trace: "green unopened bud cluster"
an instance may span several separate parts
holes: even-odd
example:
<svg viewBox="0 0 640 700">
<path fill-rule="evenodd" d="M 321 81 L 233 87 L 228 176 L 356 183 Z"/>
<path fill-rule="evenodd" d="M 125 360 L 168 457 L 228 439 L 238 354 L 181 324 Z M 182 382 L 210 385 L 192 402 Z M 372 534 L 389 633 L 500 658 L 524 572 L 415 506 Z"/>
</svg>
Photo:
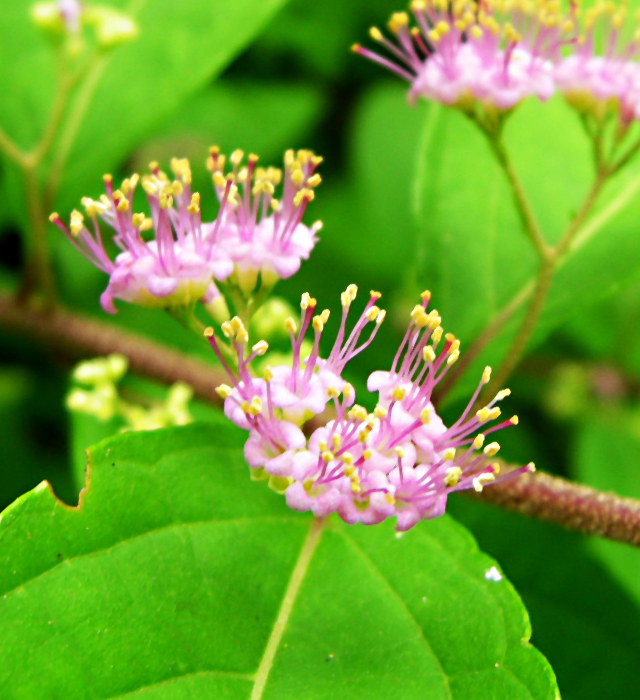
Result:
<svg viewBox="0 0 640 700">
<path fill-rule="evenodd" d="M 124 421 L 123 431 L 131 430 L 135 431 L 150 430 L 190 423 L 192 419 L 189 410 L 189 403 L 193 396 L 193 389 L 183 382 L 177 382 L 170 387 L 165 400 L 147 407 L 125 401 L 118 393 L 117 384 L 124 376 L 128 368 L 127 358 L 118 354 L 113 354 L 107 357 L 80 362 L 72 372 L 72 381 L 82 386 L 75 386 L 69 393 L 65 402 L 69 411 L 91 415 L 101 421 L 108 421 L 118 417 Z"/>
</svg>

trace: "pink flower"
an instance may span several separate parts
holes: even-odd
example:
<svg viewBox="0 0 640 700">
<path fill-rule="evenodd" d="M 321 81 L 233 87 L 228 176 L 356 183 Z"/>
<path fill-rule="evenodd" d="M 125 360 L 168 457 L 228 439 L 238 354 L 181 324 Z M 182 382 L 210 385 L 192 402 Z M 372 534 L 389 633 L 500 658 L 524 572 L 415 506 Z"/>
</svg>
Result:
<svg viewBox="0 0 640 700">
<path fill-rule="evenodd" d="M 260 274 L 263 284 L 271 286 L 280 278 L 288 278 L 297 272 L 303 259 L 308 258 L 317 240 L 316 233 L 321 227 L 320 221 L 309 227 L 301 222 L 307 205 L 314 197 L 314 189 L 322 180 L 315 170 L 322 159 L 309 151 L 287 151 L 284 160 L 284 171 L 272 167 L 266 168 L 256 167 L 257 156 L 249 155 L 247 164 L 243 165 L 244 153 L 238 149 L 228 158 L 232 169 L 226 173 L 227 158 L 212 147 L 208 163 L 220 203 L 220 211 L 215 222 L 209 225 L 208 230 L 212 238 L 231 258 L 235 266 L 235 279 L 245 294 L 253 291 Z M 284 178 L 281 196 L 278 200 L 274 194 Z"/>
<path fill-rule="evenodd" d="M 611 107 L 619 112 L 620 121 L 627 124 L 633 119 L 640 119 L 640 68 L 637 60 L 640 50 L 640 45 L 636 34 L 631 41 L 625 39 L 624 25 L 626 16 L 626 6 L 600 2 L 585 12 L 584 35 L 577 43 L 573 54 L 559 60 L 555 68 L 555 80 L 558 88 L 572 105 L 582 112 L 592 113 L 597 117 L 603 118 Z"/>
<path fill-rule="evenodd" d="M 140 178 L 137 174 L 123 181 L 120 189 L 114 189 L 110 175 L 104 177 L 107 193 L 98 201 L 87 198 L 81 200 L 91 221 L 91 231 L 85 226 L 83 214 L 73 211 L 69 230 L 55 213 L 50 218 L 67 236 L 77 249 L 110 277 L 107 288 L 101 297 L 102 306 L 108 313 L 115 313 L 114 299 L 118 299 L 143 306 L 155 308 L 190 306 L 203 297 L 208 300 L 215 295 L 212 279 L 224 280 L 233 272 L 233 265 L 228 256 L 207 237 L 201 219 L 198 193 L 191 193 L 191 175 L 187 160 L 174 159 L 171 166 L 176 178 L 173 182 L 153 163 L 151 174 L 143 176 L 142 182 L 151 210 L 151 217 L 133 211 L 134 194 Z M 106 252 L 98 223 L 98 216 L 116 232 L 112 240 L 122 251 L 113 261 Z M 142 234 L 153 229 L 156 236 L 147 242 Z"/>
<path fill-rule="evenodd" d="M 88 229 L 79 210 L 72 212 L 70 228 L 65 227 L 56 212 L 49 217 L 67 236 L 76 248 L 111 278 L 101 298 L 102 307 L 109 313 L 115 313 L 114 299 L 154 308 L 188 307 L 201 300 L 216 318 L 226 315 L 226 303 L 214 281 L 239 286 L 244 295 L 251 295 L 260 277 L 263 287 L 270 288 L 278 279 L 293 275 L 313 249 L 321 223 L 308 227 L 301 221 L 307 205 L 314 197 L 314 189 L 320 182 L 320 176 L 314 172 L 321 159 L 309 151 L 288 151 L 285 155 L 284 183 L 281 200 L 274 197 L 276 187 L 283 178 L 282 170 L 274 168 L 256 168 L 257 156 L 250 155 L 248 165 L 242 167 L 243 153 L 237 150 L 229 157 L 233 169 L 225 174 L 226 157 L 213 147 L 208 162 L 220 202 L 219 212 L 213 222 L 202 222 L 200 210 L 200 194 L 191 191 L 191 171 L 187 160 L 172 159 L 171 166 L 175 179 L 171 180 L 155 163 L 151 163 L 151 174 L 143 176 L 141 182 L 151 209 L 151 216 L 133 212 L 134 193 L 140 179 L 137 174 L 125 180 L 119 189 L 114 189 L 111 176 L 105 176 L 106 194 L 96 201 L 86 197 L 82 201 L 91 224 Z M 113 241 L 122 251 L 113 261 L 105 249 L 98 222 L 99 217 L 114 230 Z M 146 241 L 144 233 L 152 229 L 156 237 Z"/>
<path fill-rule="evenodd" d="M 422 520 L 443 514 L 449 492 L 465 489 L 481 490 L 498 479 L 499 463 L 489 461 L 500 449 L 497 442 L 484 445 L 486 435 L 517 423 L 517 416 L 487 429 L 487 425 L 499 417 L 500 411 L 496 404 L 511 393 L 506 389 L 478 411 L 472 410 L 491 373 L 487 367 L 478 387 L 459 419 L 448 428 L 436 413 L 431 398 L 434 388 L 458 359 L 460 343 L 449 333 L 444 336 L 438 311 L 427 311 L 430 295 L 426 291 L 412 312 L 410 324 L 389 371 L 376 371 L 369 377 L 368 390 L 378 393 L 378 402 L 372 413 L 355 403 L 355 390 L 342 376 L 346 365 L 372 342 L 385 315 L 375 304 L 381 295 L 374 291 L 351 331 L 347 332 L 348 313 L 358 291 L 352 284 L 341 296 L 343 312 L 335 343 L 326 359 L 319 356 L 320 339 L 330 316 L 327 310 L 315 315 L 316 301 L 307 294 L 302 295 L 300 325 L 291 317 L 285 323 L 292 340 L 292 364 L 268 368 L 261 379 L 252 375 L 251 362 L 269 350 L 264 340 L 247 349 L 249 338 L 243 323 L 236 317 L 221 327 L 237 359 L 237 372 L 230 368 L 212 328 L 206 332 L 215 353 L 228 373 L 233 386 L 223 385 L 217 391 L 225 400 L 225 413 L 240 427 L 251 432 L 244 451 L 250 466 L 287 481 L 286 498 L 289 507 L 321 517 L 336 513 L 347 523 L 375 524 L 395 515 L 398 530 L 406 530 Z M 326 411 L 331 402 L 334 414 L 307 438 L 300 428 L 305 421 Z M 314 328 L 314 345 L 308 357 L 301 358 L 302 340 L 310 327 Z M 362 333 L 369 324 L 374 324 L 368 338 L 361 342 Z M 518 471 L 533 470 L 532 464 Z"/>
<path fill-rule="evenodd" d="M 358 45 L 353 46 L 354 51 L 386 67 L 410 82 L 410 99 L 419 97 L 470 110 L 475 100 L 499 110 L 510 110 L 527 97 L 535 96 L 544 101 L 554 93 L 553 62 L 573 25 L 565 19 L 555 7 L 546 2 L 533 2 L 529 8 L 521 3 L 466 0 L 450 3 L 439 0 L 414 0 L 410 6 L 417 25 L 410 29 L 408 13 L 394 13 L 388 25 L 396 41 L 388 41 L 376 27 L 371 28 L 370 36 L 382 45 L 394 60 L 390 60 Z"/>
</svg>

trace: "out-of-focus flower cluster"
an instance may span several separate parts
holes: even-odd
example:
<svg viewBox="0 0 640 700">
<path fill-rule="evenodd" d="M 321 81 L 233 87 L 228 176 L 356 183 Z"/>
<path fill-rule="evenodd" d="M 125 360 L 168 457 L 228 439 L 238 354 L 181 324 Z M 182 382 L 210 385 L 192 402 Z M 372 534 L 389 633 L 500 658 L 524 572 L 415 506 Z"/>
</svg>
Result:
<svg viewBox="0 0 640 700">
<path fill-rule="evenodd" d="M 71 376 L 75 385 L 67 395 L 66 404 L 69 411 L 91 415 L 101 421 L 109 421 L 117 417 L 122 421 L 122 431 L 132 431 L 153 430 L 171 426 L 186 425 L 192 421 L 189 409 L 189 403 L 193 397 L 193 389 L 183 382 L 175 382 L 168 390 L 165 400 L 152 402 L 147 407 L 126 401 L 119 394 L 117 385 L 125 374 L 128 368 L 127 358 L 119 354 L 112 354 L 106 357 L 97 358 L 79 363 L 74 369 Z"/>
<path fill-rule="evenodd" d="M 412 27 L 408 12 L 395 13 L 387 25 L 395 40 L 388 40 L 377 27 L 371 29 L 370 36 L 384 48 L 391 59 L 355 44 L 354 51 L 390 69 L 411 83 L 410 96 L 413 100 L 419 97 L 459 107 L 470 113 L 480 104 L 491 113 L 509 111 L 530 95 L 546 101 L 557 89 L 578 109 L 601 118 L 614 110 L 623 124 L 640 118 L 640 98 L 639 33 L 627 16 L 627 3 L 600 2 L 583 12 L 577 2 L 571 2 L 566 11 L 558 0 L 414 0 L 409 5 L 416 24 Z"/>
<path fill-rule="evenodd" d="M 107 192 L 97 200 L 85 197 L 82 201 L 86 216 L 74 209 L 68 228 L 55 212 L 50 218 L 92 263 L 109 275 L 109 283 L 101 298 L 103 309 L 115 314 L 114 299 L 154 308 L 189 307 L 200 300 L 212 310 L 214 317 L 223 316 L 226 305 L 219 289 L 220 282 L 232 286 L 247 299 L 258 286 L 265 293 L 280 279 L 293 275 L 313 249 L 320 222 L 309 227 L 301 222 L 307 205 L 314 197 L 314 189 L 321 181 L 315 170 L 322 159 L 309 151 L 286 151 L 283 169 L 257 167 L 258 156 L 249 155 L 246 164 L 242 150 L 235 151 L 228 159 L 213 146 L 207 162 L 219 202 L 219 210 L 214 221 L 202 221 L 199 193 L 191 190 L 192 177 L 189 161 L 173 158 L 171 165 L 173 180 L 154 163 L 150 165 L 151 172 L 141 178 L 135 173 L 116 188 L 110 175 L 103 176 Z M 98 222 L 99 218 L 115 231 L 113 241 L 121 252 L 112 260 L 106 249 Z M 134 212 L 134 197 L 139 183 L 145 192 L 152 214 Z M 274 196 L 281 185 L 280 198 Z"/>
<path fill-rule="evenodd" d="M 517 416 L 489 427 L 502 413 L 496 404 L 511 392 L 503 390 L 478 411 L 473 408 L 492 371 L 487 367 L 478 388 L 457 422 L 446 427 L 430 402 L 434 388 L 459 357 L 459 341 L 443 331 L 437 310 L 427 311 L 430 294 L 425 292 L 411 314 L 410 323 L 389 371 L 375 371 L 368 379 L 368 390 L 378 395 L 372 412 L 355 403 L 355 389 L 343 376 L 346 364 L 371 344 L 386 314 L 377 305 L 380 294 L 372 291 L 367 305 L 351 329 L 347 328 L 349 311 L 358 290 L 353 284 L 341 295 L 342 314 L 335 342 L 325 359 L 320 353 L 320 343 L 330 315 L 328 309 L 316 314 L 316 301 L 307 294 L 302 295 L 300 321 L 290 317 L 284 322 L 292 344 L 292 362 L 265 368 L 260 378 L 252 372 L 252 362 L 266 353 L 269 345 L 263 340 L 251 346 L 246 328 L 237 316 L 222 325 L 222 332 L 237 356 L 237 369 L 229 366 L 212 327 L 204 331 L 232 383 L 216 389 L 225 402 L 225 413 L 236 425 L 250 432 L 244 453 L 256 479 L 268 479 L 271 487 L 285 494 L 289 507 L 321 517 L 336 512 L 347 523 L 375 524 L 395 515 L 399 531 L 409 529 L 419 521 L 443 514 L 449 492 L 465 489 L 481 490 L 498 479 L 499 464 L 490 459 L 500 450 L 497 442 L 485 442 L 486 437 L 497 430 L 517 423 Z M 330 417 L 308 437 L 302 429 L 307 420 L 331 413 Z M 308 330 L 313 329 L 313 345 L 308 355 L 300 350 Z M 531 464 L 519 471 L 534 469 Z"/>
</svg>

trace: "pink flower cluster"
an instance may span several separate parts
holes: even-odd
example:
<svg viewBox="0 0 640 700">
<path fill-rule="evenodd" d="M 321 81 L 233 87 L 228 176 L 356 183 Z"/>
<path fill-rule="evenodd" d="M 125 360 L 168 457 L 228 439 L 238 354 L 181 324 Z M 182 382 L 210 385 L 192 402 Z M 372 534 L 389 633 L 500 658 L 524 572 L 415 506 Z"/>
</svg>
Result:
<svg viewBox="0 0 640 700">
<path fill-rule="evenodd" d="M 234 285 L 245 295 L 250 295 L 259 282 L 268 289 L 279 279 L 293 275 L 313 249 L 320 223 L 308 227 L 302 223 L 302 217 L 321 179 L 315 170 L 321 159 L 309 151 L 286 151 L 284 169 L 256 167 L 258 156 L 250 155 L 245 166 L 243 151 L 236 151 L 228 158 L 231 168 L 226 168 L 227 160 L 214 146 L 207 162 L 220 203 L 218 214 L 213 222 L 202 221 L 199 194 L 191 189 L 191 169 L 187 159 L 172 159 L 173 181 L 152 162 L 151 173 L 142 177 L 134 174 L 115 189 L 110 174 L 104 177 L 106 192 L 99 200 L 84 198 L 82 202 L 91 225 L 87 228 L 84 215 L 74 209 L 68 229 L 56 212 L 50 218 L 67 236 L 74 246 L 111 279 L 100 301 L 108 313 L 115 313 L 114 299 L 154 308 L 188 307 L 200 300 L 207 303 L 221 297 L 216 282 Z M 112 260 L 103 243 L 98 217 L 114 230 L 113 242 L 122 251 Z M 150 206 L 151 216 L 133 211 L 135 190 L 140 182 Z M 281 200 L 275 197 L 276 188 L 284 178 Z M 152 230 L 155 236 L 148 240 L 144 235 Z"/>
<path fill-rule="evenodd" d="M 601 1 L 586 11 L 582 22 L 578 4 L 573 2 L 565 13 L 557 0 L 413 0 L 410 6 L 417 26 L 411 27 L 408 13 L 394 13 L 388 26 L 396 41 L 389 40 L 374 26 L 369 33 L 395 60 L 390 60 L 358 45 L 354 45 L 354 51 L 390 69 L 411 83 L 409 96 L 413 99 L 419 97 L 471 110 L 476 101 L 487 107 L 504 111 L 511 109 L 531 95 L 545 101 L 558 89 L 574 107 L 600 117 L 613 107 L 623 124 L 640 118 L 640 45 L 638 33 L 631 35 L 626 22 L 627 4 Z"/>
<path fill-rule="evenodd" d="M 531 2 L 520 0 L 412 0 L 410 7 L 417 25 L 411 29 L 408 13 L 394 13 L 388 25 L 397 43 L 385 38 L 380 30 L 373 26 L 369 35 L 395 57 L 396 63 L 358 45 L 353 46 L 354 51 L 392 70 L 411 83 L 410 98 L 420 97 L 469 109 L 476 100 L 501 110 L 509 110 L 530 95 L 547 100 L 554 92 L 553 62 L 559 58 L 561 50 L 574 26 L 572 20 L 562 17 L 557 0 L 539 0 Z"/>
<path fill-rule="evenodd" d="M 348 331 L 348 314 L 358 289 L 351 284 L 341 296 L 342 315 L 336 339 L 326 359 L 320 357 L 320 341 L 330 313 L 327 309 L 316 315 L 316 301 L 307 294 L 302 295 L 300 322 L 290 318 L 285 322 L 292 344 L 292 364 L 265 368 L 261 378 L 253 374 L 251 364 L 269 350 L 264 340 L 249 347 L 249 336 L 243 323 L 237 316 L 222 325 L 222 331 L 237 355 L 237 371 L 228 366 L 212 327 L 205 332 L 217 357 L 230 376 L 231 385 L 222 385 L 216 390 L 225 401 L 225 414 L 238 426 L 250 432 L 244 451 L 255 478 L 266 478 L 274 489 L 285 493 L 288 506 L 299 511 L 311 511 L 320 518 L 336 512 L 347 523 L 375 524 L 395 515 L 398 530 L 407 530 L 419 521 L 443 514 L 449 492 L 465 489 L 479 490 L 498 479 L 499 463 L 488 460 L 500 450 L 497 442 L 484 443 L 487 435 L 518 422 L 515 416 L 492 427 L 486 427 L 502 413 L 496 404 L 511 392 L 504 390 L 482 409 L 471 412 L 483 386 L 490 380 L 490 368 L 486 369 L 476 392 L 458 420 L 447 428 L 436 412 L 430 399 L 434 388 L 458 358 L 460 342 L 449 334 L 444 335 L 438 311 L 427 312 L 430 293 L 424 292 L 421 303 L 412 310 L 410 324 L 389 371 L 375 371 L 368 379 L 368 390 L 377 394 L 377 403 L 371 413 L 355 402 L 355 388 L 342 377 L 346 365 L 372 342 L 386 314 L 376 304 L 380 295 L 374 291 L 355 325 Z M 306 421 L 321 414 L 330 418 L 307 437 L 301 428 Z M 310 327 L 315 335 L 309 356 L 302 357 L 302 343 Z M 531 464 L 519 471 L 532 471 Z"/>
</svg>

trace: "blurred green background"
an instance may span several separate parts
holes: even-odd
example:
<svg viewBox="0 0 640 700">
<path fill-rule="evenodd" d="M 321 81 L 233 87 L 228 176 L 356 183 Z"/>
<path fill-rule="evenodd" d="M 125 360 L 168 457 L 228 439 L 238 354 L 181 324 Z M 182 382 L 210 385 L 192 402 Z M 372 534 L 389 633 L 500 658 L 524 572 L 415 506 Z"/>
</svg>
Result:
<svg viewBox="0 0 640 700">
<path fill-rule="evenodd" d="M 530 277 L 536 265 L 483 140 L 458 113 L 424 104 L 409 108 L 402 83 L 349 52 L 350 43 L 366 40 L 368 27 L 401 8 L 387 0 L 296 0 L 258 4 L 254 25 L 228 38 L 223 28 L 234 19 L 231 4 L 188 1 L 178 7 L 140 13 L 141 39 L 117 51 L 103 75 L 72 153 L 55 206 L 65 218 L 83 195 L 99 195 L 103 171 L 122 177 L 156 159 L 167 165 L 171 156 L 189 156 L 205 211 L 215 211 L 204 163 L 208 145 L 219 144 L 225 153 L 239 147 L 259 154 L 263 163 L 278 164 L 286 148 L 311 148 L 323 156 L 322 184 L 307 216 L 325 222 L 319 245 L 298 276 L 279 284 L 277 292 L 295 305 L 302 291 L 310 291 L 322 305 L 336 308 L 340 292 L 350 283 L 382 291 L 390 315 L 375 345 L 351 371 L 357 387 L 372 369 L 387 367 L 416 293 L 428 287 L 448 329 L 468 343 Z M 516 462 L 536 461 L 537 467 L 604 489 L 640 499 L 640 241 L 636 197 L 638 168 L 634 165 L 613 184 L 602 200 L 603 223 L 559 275 L 540 334 L 512 381 L 508 410 L 519 413 L 520 425 L 502 437 L 504 458 Z M 534 643 L 552 662 L 565 700 L 635 698 L 640 657 L 640 552 L 629 547 L 569 533 L 461 498 L 452 499 L 451 512 L 473 532 L 484 550 L 497 558 L 531 611 Z M 69 503 L 76 499 L 72 463 L 82 462 L 82 450 L 112 429 L 64 411 L 70 365 L 64 358 L 0 330 L 0 505 L 4 506 L 46 477 Z M 558 98 L 547 105 L 525 104 L 509 125 L 507 138 L 542 225 L 553 239 L 576 208 L 591 175 L 589 147 L 576 118 Z M 28 19 L 29 2 L 5 3 L 0 21 L 1 125 L 21 144 L 28 147 L 38 133 L 52 97 L 50 46 Z M 105 318 L 98 301 L 106 279 L 69 246 L 52 226 L 49 237 L 61 299 L 70 307 Z M 0 281 L 7 290 L 16 286 L 24 255 L 24 201 L 16 171 L 5 160 L 0 173 Z M 206 354 L 179 325 L 160 313 L 122 305 L 111 321 L 205 358 Z M 486 360 L 499 360 L 509 335 L 508 329 L 441 410 L 453 416 Z M 136 391 L 159 391 L 131 377 L 128 386 Z M 205 420 L 212 409 L 198 407 L 195 413 Z"/>
</svg>

